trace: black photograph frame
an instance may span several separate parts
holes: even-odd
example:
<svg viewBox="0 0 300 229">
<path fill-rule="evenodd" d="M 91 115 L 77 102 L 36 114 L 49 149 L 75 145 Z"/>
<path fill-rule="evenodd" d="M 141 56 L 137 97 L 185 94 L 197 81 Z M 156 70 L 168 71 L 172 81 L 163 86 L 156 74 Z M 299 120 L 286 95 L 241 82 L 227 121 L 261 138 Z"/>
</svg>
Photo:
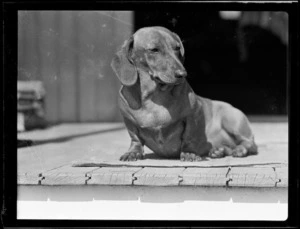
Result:
<svg viewBox="0 0 300 229">
<path fill-rule="evenodd" d="M 92 1 L 88 2 L 75 2 L 71 1 L 57 2 L 14 2 L 3 2 L 3 5 L 3 67 L 3 145 L 3 203 L 1 212 L 2 222 L 5 227 L 106 227 L 110 226 L 125 227 L 154 227 L 158 226 L 163 227 L 249 227 L 294 227 L 299 226 L 299 220 L 297 216 L 299 209 L 299 153 L 299 111 L 299 64 L 298 39 L 299 35 L 298 26 L 298 11 L 299 7 L 298 2 L 294 1 L 280 2 L 273 1 L 257 2 L 225 2 L 221 1 L 215 2 L 201 1 L 187 2 L 149 2 L 98 2 Z M 183 10 L 195 9 L 195 7 L 205 7 L 212 10 L 230 10 L 265 11 L 269 10 L 274 11 L 284 11 L 288 13 L 289 19 L 288 79 L 287 80 L 288 102 L 289 140 L 289 169 L 288 208 L 289 216 L 287 220 L 282 222 L 278 221 L 192 221 L 112 221 L 78 220 L 74 221 L 68 220 L 17 220 L 16 217 L 17 208 L 16 204 L 17 194 L 17 158 L 16 154 L 17 144 L 16 131 L 17 127 L 16 106 L 17 97 L 16 93 L 17 67 L 17 26 L 18 22 L 17 15 L 18 10 L 93 10 L 97 9 L 102 10 L 141 10 L 146 8 L 154 10 L 158 8 L 162 10 L 171 8 L 174 10 Z"/>
</svg>

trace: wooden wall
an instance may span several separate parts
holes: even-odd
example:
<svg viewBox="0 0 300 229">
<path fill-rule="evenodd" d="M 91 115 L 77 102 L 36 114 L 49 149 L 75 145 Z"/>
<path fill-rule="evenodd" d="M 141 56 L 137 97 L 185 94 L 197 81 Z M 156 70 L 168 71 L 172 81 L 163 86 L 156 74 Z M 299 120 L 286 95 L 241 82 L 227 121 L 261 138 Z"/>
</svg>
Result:
<svg viewBox="0 0 300 229">
<path fill-rule="evenodd" d="M 111 61 L 115 52 L 131 34 L 133 31 L 133 13 L 128 11 L 19 11 L 18 20 L 18 80 L 41 80 L 44 84 L 46 91 L 45 107 L 46 111 L 46 119 L 50 122 L 57 122 L 122 121 L 117 104 L 117 98 L 120 85 L 110 66 Z"/>
</svg>

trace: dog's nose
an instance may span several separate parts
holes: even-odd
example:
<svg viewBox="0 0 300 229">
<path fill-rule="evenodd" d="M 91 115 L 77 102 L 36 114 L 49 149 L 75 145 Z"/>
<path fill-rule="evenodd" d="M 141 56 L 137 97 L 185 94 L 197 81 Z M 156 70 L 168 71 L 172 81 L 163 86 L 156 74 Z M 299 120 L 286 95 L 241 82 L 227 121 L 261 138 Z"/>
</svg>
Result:
<svg viewBox="0 0 300 229">
<path fill-rule="evenodd" d="M 187 74 L 186 70 L 176 70 L 175 73 L 175 77 L 178 78 L 183 78 L 187 76 Z"/>
</svg>

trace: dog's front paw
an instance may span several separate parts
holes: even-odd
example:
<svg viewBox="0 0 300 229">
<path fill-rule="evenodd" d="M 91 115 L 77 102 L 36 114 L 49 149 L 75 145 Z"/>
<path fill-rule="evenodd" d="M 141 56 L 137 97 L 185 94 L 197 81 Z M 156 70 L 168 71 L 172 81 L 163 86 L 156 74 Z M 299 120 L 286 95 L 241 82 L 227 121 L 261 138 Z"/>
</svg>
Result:
<svg viewBox="0 0 300 229">
<path fill-rule="evenodd" d="M 233 148 L 232 156 L 235 157 L 243 157 L 247 156 L 247 150 L 244 146 L 240 145 L 238 145 L 234 150 Z"/>
<path fill-rule="evenodd" d="M 221 158 L 225 156 L 225 148 L 223 147 L 217 148 L 213 147 L 209 152 L 209 157 L 212 158 Z"/>
<path fill-rule="evenodd" d="M 136 151 L 129 151 L 131 152 L 127 152 L 120 157 L 120 160 L 123 161 L 133 161 L 140 160 L 144 159 L 144 154 L 142 152 Z"/>
<path fill-rule="evenodd" d="M 183 161 L 192 161 L 190 162 L 197 161 L 201 161 L 202 159 L 199 155 L 193 154 L 195 153 L 182 152 L 180 155 L 180 160 Z"/>
</svg>

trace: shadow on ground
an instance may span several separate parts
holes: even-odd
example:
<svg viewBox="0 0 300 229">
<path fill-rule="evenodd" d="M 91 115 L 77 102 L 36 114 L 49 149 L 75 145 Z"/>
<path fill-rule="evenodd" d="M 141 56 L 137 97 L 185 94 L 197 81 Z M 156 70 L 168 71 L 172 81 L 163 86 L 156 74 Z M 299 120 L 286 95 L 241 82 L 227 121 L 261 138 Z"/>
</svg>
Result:
<svg viewBox="0 0 300 229">
<path fill-rule="evenodd" d="M 44 140 L 38 140 L 22 139 L 18 139 L 17 143 L 17 147 L 19 148 L 40 145 L 51 143 L 60 143 L 75 139 L 76 138 L 84 137 L 93 135 L 106 133 L 109 132 L 121 130 L 126 128 L 124 127 L 116 127 L 114 128 L 113 128 L 102 130 L 95 131 L 87 133 L 77 134 L 72 135 L 68 136 L 61 137 Z"/>
<path fill-rule="evenodd" d="M 161 157 L 156 154 L 153 152 L 151 153 L 146 153 L 144 157 L 144 159 L 148 159 L 159 160 L 174 160 L 174 159 L 178 160 L 180 158 L 167 158 Z M 203 157 L 201 161 L 207 161 L 209 160 L 205 157 Z"/>
</svg>

